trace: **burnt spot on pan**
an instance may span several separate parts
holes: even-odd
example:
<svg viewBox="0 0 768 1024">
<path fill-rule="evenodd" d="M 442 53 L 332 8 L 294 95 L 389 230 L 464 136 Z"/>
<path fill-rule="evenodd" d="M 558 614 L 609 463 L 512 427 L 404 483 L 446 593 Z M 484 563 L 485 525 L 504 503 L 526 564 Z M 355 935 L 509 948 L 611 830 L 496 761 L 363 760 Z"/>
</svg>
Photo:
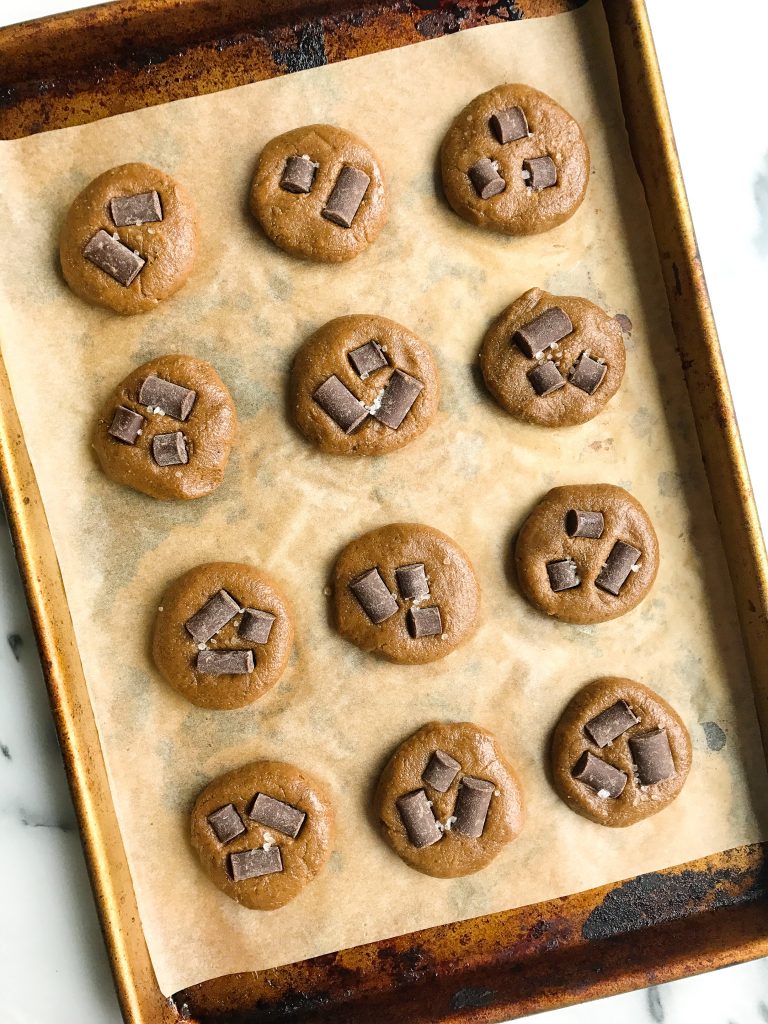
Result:
<svg viewBox="0 0 768 1024">
<path fill-rule="evenodd" d="M 272 46 L 272 57 L 276 64 L 291 73 L 325 65 L 328 63 L 326 52 L 323 26 L 321 21 L 315 20 L 308 22 L 297 30 L 290 30 L 286 33 L 279 33 L 279 37 L 293 37 L 291 41 L 279 42 Z"/>
</svg>

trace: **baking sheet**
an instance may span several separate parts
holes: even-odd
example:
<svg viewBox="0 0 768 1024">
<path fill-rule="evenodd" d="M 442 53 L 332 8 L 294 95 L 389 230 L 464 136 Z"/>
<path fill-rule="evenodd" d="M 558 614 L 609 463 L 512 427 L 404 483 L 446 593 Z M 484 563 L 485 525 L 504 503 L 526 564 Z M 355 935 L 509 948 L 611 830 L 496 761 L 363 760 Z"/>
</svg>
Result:
<svg viewBox="0 0 768 1024">
<path fill-rule="evenodd" d="M 642 192 L 629 157 L 602 11 L 594 1 L 577 12 L 546 19 L 488 27 L 267 82 L 0 145 L 2 350 L 56 545 L 153 964 L 165 994 L 220 974 L 268 967 L 402 932 L 550 898 L 767 837 L 766 772 L 730 589 L 675 348 Z M 415 728 L 432 718 L 470 719 L 493 730 L 522 777 L 530 812 L 527 829 L 487 870 L 463 880 L 433 880 L 410 870 L 380 841 L 367 810 L 376 776 L 392 749 Z M 438 142 L 454 114 L 475 94 L 502 81 L 525 81 L 555 96 L 580 120 L 591 149 L 594 170 L 585 205 L 568 224 L 536 239 L 506 239 L 477 231 L 456 218 L 434 192 Z M 285 420 L 285 385 L 292 354 L 308 333 L 333 316 L 354 312 L 382 313 L 412 327 L 434 346 L 444 394 L 438 419 L 424 437 L 396 455 L 361 462 L 324 456 L 309 447 Z M 404 668 L 377 661 L 346 644 L 329 629 L 324 589 L 335 553 L 361 531 L 393 520 L 423 521 L 446 531 L 468 551 L 482 583 L 481 629 L 468 645 L 436 665 Z M 187 812 L 200 787 L 221 772 L 260 756 L 292 760 L 327 780 L 336 800 L 340 834 L 328 868 L 292 905 L 267 915 L 243 910 L 217 891 L 199 870 L 187 841 Z M 148 655 L 154 609 L 167 581 L 196 563 L 221 558 L 253 562 L 276 574 L 294 603 L 298 629 L 292 663 L 278 686 L 250 709 L 209 713 L 188 705 L 158 678 Z M 111 165 L 137 159 L 155 163 L 183 179 L 200 202 L 202 253 L 187 289 L 152 314 L 127 320 L 85 306 L 67 291 L 56 265 L 56 236 L 67 205 L 88 180 Z M 601 673 L 633 676 L 656 688 L 677 707 L 693 734 L 695 767 L 675 807 L 624 832 L 602 829 L 572 814 L 551 791 L 542 766 L 548 733 L 573 691 Z M 659 532 L 663 563 L 653 593 L 637 610 L 614 623 L 578 628 L 546 620 L 524 603 L 508 575 L 510 539 L 531 506 L 549 486 L 568 482 L 614 482 L 629 488 L 648 508 Z M 209 498 L 183 505 L 158 503 L 106 481 L 88 449 L 94 417 L 105 394 L 138 362 L 175 350 L 213 361 L 233 392 L 242 433 L 223 487 Z M 634 320 L 625 384 L 603 415 L 583 427 L 549 431 L 519 425 L 495 406 L 480 383 L 475 359 L 483 331 L 500 309 L 534 283 L 556 293 L 584 295 Z M 393 199 L 390 223 L 369 252 L 349 265 L 323 268 L 292 261 L 262 239 L 247 212 L 246 193 L 257 153 L 269 137 L 296 125 L 324 120 L 348 126 L 368 139 L 383 161 Z"/>
</svg>

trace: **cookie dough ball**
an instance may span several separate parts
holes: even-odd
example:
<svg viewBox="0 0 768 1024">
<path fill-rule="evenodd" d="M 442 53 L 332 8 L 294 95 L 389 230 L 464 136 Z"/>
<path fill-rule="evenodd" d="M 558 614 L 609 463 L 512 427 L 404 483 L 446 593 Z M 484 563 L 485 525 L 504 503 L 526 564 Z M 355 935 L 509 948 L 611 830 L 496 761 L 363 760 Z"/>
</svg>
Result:
<svg viewBox="0 0 768 1024">
<path fill-rule="evenodd" d="M 682 789 L 690 768 L 692 755 L 690 737 L 680 717 L 668 703 L 646 686 L 628 679 L 611 677 L 600 679 L 581 690 L 568 705 L 556 727 L 551 744 L 552 769 L 555 788 L 564 801 L 576 812 L 599 824 L 615 827 L 624 827 L 657 813 L 673 801 Z"/>
<path fill-rule="evenodd" d="M 158 499 L 191 499 L 206 496 L 222 482 L 237 427 L 235 408 L 227 388 L 212 366 L 204 361 L 185 355 L 168 355 L 143 364 L 120 383 L 100 411 L 93 440 L 93 447 L 104 472 L 114 480 Z"/>
<path fill-rule="evenodd" d="M 339 556 L 333 571 L 332 596 L 336 624 L 341 635 L 359 647 L 401 664 L 428 663 L 444 657 L 467 640 L 474 630 L 479 612 L 480 592 L 474 571 L 467 557 L 454 541 L 436 529 L 418 524 L 399 523 L 372 530 L 349 543 Z"/>
<path fill-rule="evenodd" d="M 309 338 L 296 355 L 291 376 L 291 411 L 296 424 L 303 434 L 325 452 L 358 455 L 384 454 L 403 447 L 426 430 L 437 412 L 440 394 L 438 370 L 429 346 L 408 329 L 393 321 L 375 315 L 349 315 L 330 321 Z"/>
<path fill-rule="evenodd" d="M 153 657 L 157 668 L 168 683 L 192 703 L 203 708 L 224 710 L 240 708 L 258 699 L 276 683 L 285 669 L 293 643 L 294 629 L 292 614 L 284 595 L 268 575 L 250 566 L 236 563 L 218 562 L 197 566 L 173 582 L 162 595 L 155 621 L 152 644 Z"/>
<path fill-rule="evenodd" d="M 635 608 L 651 590 L 659 564 L 658 541 L 652 524 L 643 506 L 623 488 L 608 484 L 562 486 L 552 489 L 528 516 L 519 533 L 515 548 L 515 561 L 519 583 L 524 594 L 539 609 L 562 621 L 579 624 L 599 623 L 615 618 Z"/>
<path fill-rule="evenodd" d="M 497 740 L 491 733 L 471 723 L 432 722 L 424 726 L 401 744 L 384 769 L 375 794 L 374 807 L 385 840 L 406 863 L 424 873 L 437 877 L 457 877 L 471 874 L 488 865 L 504 847 L 520 834 L 524 817 L 522 792 L 516 774 L 499 749 Z"/>
<path fill-rule="evenodd" d="M 322 262 L 342 262 L 356 257 L 375 240 L 387 220 L 387 204 L 384 181 L 377 157 L 366 143 L 349 131 L 329 125 L 316 124 L 291 130 L 271 140 L 261 153 L 251 188 L 250 208 L 266 235 L 279 247 L 290 254 Z"/>
<path fill-rule="evenodd" d="M 597 415 L 619 389 L 625 369 L 625 352 L 622 329 L 619 322 L 587 299 L 554 295 L 533 287 L 505 309 L 486 334 L 480 353 L 480 364 L 487 387 L 498 403 L 518 420 L 539 425 L 556 427 L 582 424 Z"/>
<path fill-rule="evenodd" d="M 190 196 L 182 186 L 163 171 L 143 163 L 131 163 L 112 168 L 93 180 L 75 199 L 65 219 L 60 238 L 60 257 L 63 274 L 71 289 L 85 301 L 128 315 L 148 311 L 180 289 L 188 279 L 196 256 L 198 232 L 196 212 Z"/>
<path fill-rule="evenodd" d="M 319 874 L 329 857 L 334 839 L 334 814 L 330 798 L 324 786 L 307 773 L 289 764 L 265 760 L 251 763 L 215 779 L 197 797 L 191 816 L 191 841 L 204 870 L 213 883 L 229 897 L 249 909 L 274 910 L 290 902 Z"/>
<path fill-rule="evenodd" d="M 471 224 L 512 235 L 529 235 L 545 231 L 562 223 L 573 215 L 584 199 L 590 172 L 589 151 L 578 124 L 563 108 L 548 96 L 526 85 L 514 84 L 499 86 L 475 98 L 457 117 L 444 138 L 441 150 L 442 179 L 446 198 L 455 212 Z"/>
</svg>

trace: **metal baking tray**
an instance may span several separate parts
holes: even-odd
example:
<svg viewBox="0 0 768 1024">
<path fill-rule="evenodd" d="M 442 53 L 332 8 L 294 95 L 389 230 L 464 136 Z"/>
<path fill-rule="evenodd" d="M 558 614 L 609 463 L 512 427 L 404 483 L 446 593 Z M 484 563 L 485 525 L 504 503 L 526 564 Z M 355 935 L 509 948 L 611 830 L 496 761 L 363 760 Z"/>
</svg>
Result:
<svg viewBox="0 0 768 1024">
<path fill-rule="evenodd" d="M 497 1021 L 664 981 L 768 954 L 768 844 L 761 843 L 552 901 L 402 936 L 275 969 L 214 979 L 165 998 L 156 985 L 122 845 L 58 564 L 5 372 L 0 362 L 0 482 L 22 574 L 123 1014 L 128 1024 L 285 1022 Z M 16 138 L 201 93 L 208 93 L 501 20 L 546 16 L 579 6 L 578 0 L 148 0 L 119 0 L 111 4 L 0 30 L 0 139 Z M 643 0 L 604 0 L 632 153 L 645 189 L 674 327 L 718 521 L 729 527 L 722 531 L 765 744 L 768 736 L 768 566 L 699 257 Z"/>
</svg>

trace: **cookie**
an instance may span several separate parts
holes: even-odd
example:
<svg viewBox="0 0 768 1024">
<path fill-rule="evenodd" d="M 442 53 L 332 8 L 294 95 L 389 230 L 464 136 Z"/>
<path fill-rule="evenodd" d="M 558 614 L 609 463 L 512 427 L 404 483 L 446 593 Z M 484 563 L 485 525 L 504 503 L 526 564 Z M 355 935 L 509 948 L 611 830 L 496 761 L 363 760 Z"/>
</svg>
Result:
<svg viewBox="0 0 768 1024">
<path fill-rule="evenodd" d="M 63 274 L 72 291 L 89 303 L 109 308 L 120 314 L 130 315 L 150 310 L 179 290 L 189 278 L 196 255 L 198 239 L 197 215 L 191 197 L 181 185 L 163 171 L 142 163 L 130 163 L 110 169 L 92 181 L 75 199 L 66 216 L 60 236 L 60 257 Z"/>
<path fill-rule="evenodd" d="M 504 310 L 485 335 L 480 352 L 480 364 L 487 387 L 501 407 L 519 420 L 548 427 L 568 426 L 584 423 L 598 414 L 618 390 L 625 370 L 625 352 L 622 328 L 619 322 L 587 299 L 576 297 L 556 296 L 534 287 L 526 292 Z"/>
<path fill-rule="evenodd" d="M 499 85 L 475 98 L 456 118 L 444 138 L 441 149 L 441 166 L 444 191 L 450 205 L 459 216 L 480 227 L 512 235 L 531 235 L 548 230 L 564 222 L 574 214 L 584 199 L 590 172 L 589 151 L 578 124 L 563 108 L 548 96 L 526 85 Z"/>
<path fill-rule="evenodd" d="M 551 745 L 552 772 L 555 789 L 570 808 L 600 825 L 624 827 L 655 814 L 673 801 L 682 789 L 690 768 L 692 755 L 690 737 L 679 715 L 665 700 L 644 685 L 624 678 L 610 677 L 597 680 L 584 688 L 572 699 L 555 728 Z"/>
<path fill-rule="evenodd" d="M 418 524 L 397 523 L 372 530 L 349 543 L 340 555 L 333 570 L 332 597 L 336 624 L 340 634 L 363 650 L 375 653 L 399 664 L 421 664 L 441 659 L 465 642 L 474 630 L 479 612 L 480 591 L 473 568 L 464 552 L 448 536 L 433 528 Z"/>
<path fill-rule="evenodd" d="M 324 452 L 361 455 L 385 454 L 403 447 L 426 430 L 437 412 L 440 394 L 438 370 L 429 346 L 408 329 L 393 321 L 375 315 L 349 315 L 328 322 L 308 339 L 296 355 L 291 376 L 290 402 L 293 419 L 302 433 Z"/>
<path fill-rule="evenodd" d="M 260 155 L 250 194 L 250 208 L 266 235 L 279 247 L 292 255 L 322 262 L 342 262 L 356 257 L 375 240 L 387 220 L 387 204 L 384 181 L 377 157 L 365 142 L 347 130 L 329 125 L 315 124 L 291 130 L 269 141 Z"/>
<path fill-rule="evenodd" d="M 522 792 L 516 774 L 499 749 L 497 741 L 491 733 L 471 723 L 431 722 L 420 729 L 399 746 L 383 771 L 374 797 L 374 811 L 379 821 L 383 837 L 403 861 L 425 874 L 447 878 L 471 874 L 488 865 L 504 847 L 520 834 L 524 817 Z"/>
<path fill-rule="evenodd" d="M 294 637 L 293 619 L 288 603 L 275 583 L 268 575 L 250 566 L 236 563 L 215 562 L 197 566 L 173 582 L 161 597 L 154 625 L 152 648 L 155 665 L 168 683 L 193 704 L 204 708 L 225 710 L 243 707 L 259 698 L 277 682 L 286 667 Z"/>
<path fill-rule="evenodd" d="M 333 845 L 335 829 L 333 808 L 326 788 L 304 771 L 283 762 L 264 760 L 243 766 L 212 781 L 198 796 L 191 815 L 191 842 L 208 877 L 226 895 L 249 909 L 273 910 L 288 904 L 318 875 L 327 861 Z"/>
<path fill-rule="evenodd" d="M 158 499 L 191 499 L 206 496 L 222 482 L 237 427 L 235 408 L 227 388 L 211 364 L 186 355 L 168 355 L 150 361 L 139 367 L 120 383 L 100 411 L 93 439 L 93 447 L 104 472 L 114 480 Z"/>
</svg>

